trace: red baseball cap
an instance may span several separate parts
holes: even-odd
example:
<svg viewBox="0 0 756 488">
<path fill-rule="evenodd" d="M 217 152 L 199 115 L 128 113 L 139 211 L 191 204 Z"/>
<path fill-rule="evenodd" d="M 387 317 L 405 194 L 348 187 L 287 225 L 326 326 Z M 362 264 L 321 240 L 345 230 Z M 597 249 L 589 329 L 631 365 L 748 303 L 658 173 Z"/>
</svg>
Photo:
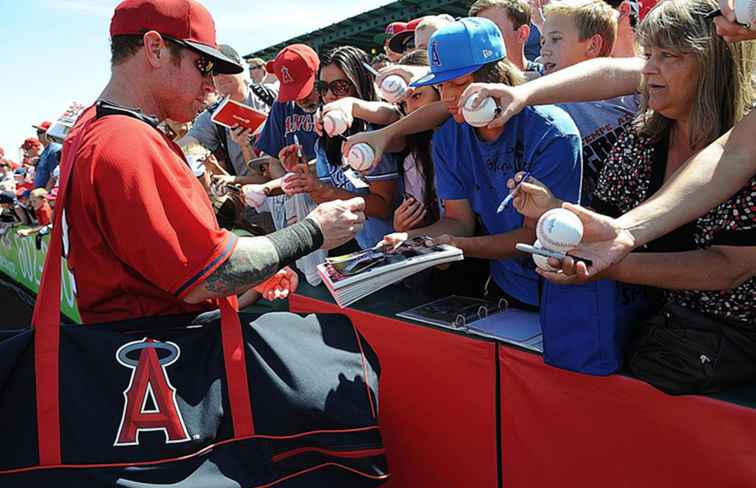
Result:
<svg viewBox="0 0 756 488">
<path fill-rule="evenodd" d="M 32 127 L 36 129 L 38 131 L 43 131 L 45 132 L 50 129 L 51 123 L 50 121 L 44 121 L 37 125 L 32 125 Z"/>
<path fill-rule="evenodd" d="M 110 37 L 122 35 L 140 35 L 153 30 L 184 46 L 208 57 L 215 63 L 214 72 L 221 74 L 235 74 L 243 72 L 243 67 L 219 51 L 217 46 L 214 21 L 207 9 L 195 0 L 124 0 L 116 8 L 110 24 Z"/>
<path fill-rule="evenodd" d="M 389 49 L 397 53 L 402 53 L 408 49 L 410 39 L 414 40 L 414 32 L 416 28 L 427 16 L 423 16 L 412 20 L 407 23 L 405 29 L 394 34 L 389 41 Z"/>
<path fill-rule="evenodd" d="M 391 23 L 386 26 L 384 33 L 378 34 L 374 37 L 374 41 L 379 44 L 383 45 L 386 40 L 399 33 L 407 29 L 407 22 L 396 21 Z"/>
<path fill-rule="evenodd" d="M 276 76 L 280 83 L 278 96 L 277 100 L 283 102 L 293 101 L 304 98 L 310 94 L 314 87 L 315 78 L 319 67 L 319 59 L 317 53 L 311 48 L 304 44 L 293 44 L 286 47 L 279 52 L 274 60 L 270 61 L 266 64 L 266 70 Z"/>
<path fill-rule="evenodd" d="M 22 149 L 27 149 L 35 147 L 41 147 L 41 143 L 38 139 L 33 137 L 28 137 L 30 138 L 26 138 L 21 146 Z"/>
</svg>

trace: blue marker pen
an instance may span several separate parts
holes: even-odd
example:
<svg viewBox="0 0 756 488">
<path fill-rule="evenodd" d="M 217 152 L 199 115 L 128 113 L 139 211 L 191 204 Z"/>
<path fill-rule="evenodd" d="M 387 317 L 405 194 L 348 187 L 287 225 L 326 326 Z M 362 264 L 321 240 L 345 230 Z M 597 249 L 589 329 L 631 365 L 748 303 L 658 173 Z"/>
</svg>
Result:
<svg viewBox="0 0 756 488">
<path fill-rule="evenodd" d="M 497 209 L 496 213 L 498 214 L 502 212 L 506 207 L 513 199 L 517 190 L 519 189 L 520 185 L 524 182 L 531 176 L 531 172 L 525 172 L 525 173 L 520 181 L 516 186 L 512 192 L 503 199 Z"/>
</svg>

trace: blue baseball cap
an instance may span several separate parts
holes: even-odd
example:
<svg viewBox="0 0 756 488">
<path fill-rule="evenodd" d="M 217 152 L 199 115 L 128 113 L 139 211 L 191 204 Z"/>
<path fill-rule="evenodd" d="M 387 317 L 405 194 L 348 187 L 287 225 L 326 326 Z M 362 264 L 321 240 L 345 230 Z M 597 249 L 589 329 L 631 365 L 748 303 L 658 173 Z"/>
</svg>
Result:
<svg viewBox="0 0 756 488">
<path fill-rule="evenodd" d="M 416 87 L 437 84 L 466 75 L 475 71 L 486 64 L 506 58 L 506 51 L 500 30 L 493 22 L 488 19 L 477 17 L 464 18 L 442 27 L 430 37 L 428 50 L 431 73 L 413 82 L 411 86 Z"/>
</svg>

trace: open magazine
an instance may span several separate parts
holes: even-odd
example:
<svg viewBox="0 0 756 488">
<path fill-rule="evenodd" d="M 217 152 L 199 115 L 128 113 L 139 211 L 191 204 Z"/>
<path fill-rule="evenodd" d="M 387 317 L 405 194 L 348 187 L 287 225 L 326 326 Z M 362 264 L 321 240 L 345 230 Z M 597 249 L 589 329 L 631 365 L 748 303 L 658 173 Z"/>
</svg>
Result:
<svg viewBox="0 0 756 488">
<path fill-rule="evenodd" d="M 507 307 L 505 299 L 495 302 L 482 299 L 452 295 L 413 308 L 396 315 L 400 317 L 439 326 L 462 331 L 472 334 L 495 339 L 514 344 L 527 349 L 543 352 L 542 337 L 539 314 L 535 312 L 529 312 Z"/>
<path fill-rule="evenodd" d="M 427 237 L 418 237 L 405 241 L 395 248 L 379 246 L 341 256 L 329 258 L 318 266 L 318 272 L 339 306 L 343 308 L 368 295 L 398 281 L 433 266 L 464 259 L 461 249 L 447 245 L 429 245 L 433 241 Z"/>
</svg>

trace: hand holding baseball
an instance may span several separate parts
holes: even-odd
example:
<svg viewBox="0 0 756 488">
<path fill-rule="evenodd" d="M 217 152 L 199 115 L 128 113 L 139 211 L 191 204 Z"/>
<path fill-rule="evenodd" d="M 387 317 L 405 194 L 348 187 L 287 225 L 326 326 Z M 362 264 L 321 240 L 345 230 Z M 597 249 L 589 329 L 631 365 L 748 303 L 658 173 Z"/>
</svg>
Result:
<svg viewBox="0 0 756 488">
<path fill-rule="evenodd" d="M 584 283 L 596 277 L 624 259 L 635 248 L 635 240 L 630 232 L 622 227 L 616 219 L 611 218 L 574 204 L 565 203 L 562 207 L 572 212 L 579 218 L 583 225 L 583 238 L 581 243 L 570 253 L 578 257 L 587 258 L 592 261 L 592 266 L 587 266 L 582 262 L 576 262 L 568 257 L 561 261 L 553 259 L 549 259 L 549 264 L 561 270 L 557 273 L 536 271 L 550 281 L 561 284 L 577 284 Z"/>
<path fill-rule="evenodd" d="M 381 160 L 386 148 L 388 145 L 390 138 L 385 132 L 385 128 L 373 131 L 363 132 L 348 137 L 342 145 L 342 155 L 348 156 L 352 152 L 352 148 L 357 144 L 364 143 L 368 145 L 373 151 L 373 164 L 375 164 Z"/>
<path fill-rule="evenodd" d="M 486 127 L 491 129 L 501 127 L 513 116 L 522 111 L 527 105 L 527 93 L 526 84 L 514 87 L 503 84 L 493 83 L 471 83 L 459 98 L 458 107 L 459 112 L 461 113 L 471 97 L 476 96 L 476 100 L 470 103 L 469 108 L 475 109 L 489 97 L 494 99 L 500 110 L 495 117 Z"/>
<path fill-rule="evenodd" d="M 281 149 L 279 153 L 278 158 L 281 163 L 286 170 L 290 172 L 293 172 L 297 166 L 303 163 L 302 159 L 298 156 L 298 152 L 302 149 L 296 144 L 291 144 Z"/>
</svg>

